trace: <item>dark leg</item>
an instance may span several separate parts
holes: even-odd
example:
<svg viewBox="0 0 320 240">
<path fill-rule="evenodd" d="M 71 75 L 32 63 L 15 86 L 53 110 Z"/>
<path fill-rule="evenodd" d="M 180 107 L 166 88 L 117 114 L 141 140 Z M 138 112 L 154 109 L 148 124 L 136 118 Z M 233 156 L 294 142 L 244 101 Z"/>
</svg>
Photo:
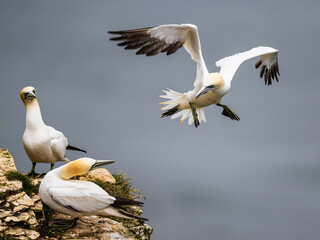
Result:
<svg viewBox="0 0 320 240">
<path fill-rule="evenodd" d="M 27 175 L 33 177 L 36 175 L 35 170 L 36 162 L 32 162 L 32 168 L 29 174 Z"/>
<path fill-rule="evenodd" d="M 51 163 L 50 171 L 52 171 L 54 166 L 55 165 Z"/>
<path fill-rule="evenodd" d="M 223 112 L 222 110 L 222 115 L 227 116 L 225 117 L 229 117 L 233 120 L 237 120 L 238 121 L 241 119 L 226 105 L 225 105 L 218 103 L 220 104 L 216 104 L 216 105 L 224 108 Z"/>
<path fill-rule="evenodd" d="M 196 128 L 200 125 L 198 118 L 198 113 L 197 115 L 196 108 L 192 105 L 194 104 L 190 103 L 189 104 L 191 108 L 192 114 L 194 119 L 194 123 Z"/>
</svg>

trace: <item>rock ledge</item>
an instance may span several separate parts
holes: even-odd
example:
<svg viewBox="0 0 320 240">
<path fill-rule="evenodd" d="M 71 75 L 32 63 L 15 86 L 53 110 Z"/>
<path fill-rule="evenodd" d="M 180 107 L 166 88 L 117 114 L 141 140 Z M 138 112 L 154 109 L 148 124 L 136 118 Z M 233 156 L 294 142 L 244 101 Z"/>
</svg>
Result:
<svg viewBox="0 0 320 240">
<path fill-rule="evenodd" d="M 45 211 L 41 201 L 39 195 L 34 193 L 29 197 L 23 189 L 22 182 L 15 180 L 9 180 L 6 173 L 10 171 L 17 171 L 13 159 L 8 150 L 0 148 L 0 239 L 30 239 L 34 240 L 55 239 L 80 239 L 87 240 L 91 239 L 120 240 L 137 239 L 146 240 L 150 239 L 153 229 L 147 225 L 134 220 L 121 220 L 121 222 L 104 217 L 92 216 L 81 217 L 74 228 L 65 231 L 61 230 L 56 231 L 52 231 L 47 225 L 43 215 Z M 97 169 L 96 174 L 99 174 L 98 180 L 111 183 L 115 183 L 113 176 L 105 169 Z M 70 216 L 64 215 L 60 213 L 53 212 L 50 221 L 54 219 L 70 219 Z M 95 173 L 93 171 L 83 179 L 95 180 Z M 33 179 L 33 185 L 40 186 L 41 178 Z M 139 208 L 137 211 L 141 211 Z"/>
</svg>

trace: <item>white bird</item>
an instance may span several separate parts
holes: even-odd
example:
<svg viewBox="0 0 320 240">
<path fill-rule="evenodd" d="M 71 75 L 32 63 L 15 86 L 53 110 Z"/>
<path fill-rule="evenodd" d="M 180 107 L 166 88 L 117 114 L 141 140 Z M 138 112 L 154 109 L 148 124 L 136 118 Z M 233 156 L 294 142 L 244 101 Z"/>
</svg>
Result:
<svg viewBox="0 0 320 240">
<path fill-rule="evenodd" d="M 68 139 L 61 132 L 56 130 L 52 127 L 48 126 L 43 122 L 41 113 L 38 101 L 37 102 L 36 91 L 34 87 L 29 86 L 22 89 L 20 93 L 20 96 L 26 108 L 26 125 L 25 130 L 23 136 L 23 144 L 26 152 L 29 158 L 32 162 L 32 168 L 30 174 L 33 175 L 36 173 L 34 171 L 36 163 L 50 163 L 52 171 L 54 164 L 58 161 L 69 161 L 66 157 L 66 149 L 73 150 L 81 151 L 86 153 L 86 151 L 75 147 L 68 144 Z"/>
<path fill-rule="evenodd" d="M 81 158 L 48 172 L 43 179 L 39 188 L 39 193 L 42 201 L 51 208 L 59 212 L 73 216 L 75 218 L 82 216 L 94 215 L 109 216 L 113 216 L 132 219 L 140 219 L 147 220 L 147 219 L 135 216 L 122 209 L 120 206 L 125 205 L 134 205 L 141 206 L 144 204 L 138 201 L 117 197 L 111 196 L 104 190 L 94 183 L 92 182 L 77 180 L 70 180 L 72 177 L 85 174 L 89 171 L 104 165 L 114 163 L 114 161 L 108 160 L 97 160 L 90 158 Z"/>
<path fill-rule="evenodd" d="M 162 52 L 167 52 L 167 56 L 173 53 L 183 46 L 197 64 L 197 71 L 196 78 L 194 82 L 194 89 L 185 93 L 180 93 L 170 89 L 162 91 L 167 95 L 159 96 L 170 100 L 160 103 L 165 106 L 158 110 L 167 110 L 160 115 L 163 117 L 169 116 L 173 119 L 181 117 L 180 123 L 189 117 L 188 122 L 190 126 L 194 120 L 196 128 L 202 121 L 206 122 L 204 111 L 204 107 L 214 104 L 223 108 L 222 115 L 229 117 L 233 120 L 241 120 L 227 105 L 220 104 L 220 102 L 223 96 L 229 92 L 233 76 L 240 65 L 245 61 L 258 56 L 259 58 L 255 66 L 257 68 L 261 66 L 260 77 L 264 76 L 265 84 L 271 85 L 273 79 L 278 80 L 279 73 L 277 55 L 279 50 L 269 47 L 255 47 L 248 51 L 236 54 L 222 59 L 216 62 L 216 66 L 220 68 L 220 72 L 209 73 L 203 58 L 201 48 L 197 26 L 190 24 L 169 24 L 155 27 L 120 31 L 110 31 L 109 34 L 117 34 L 121 36 L 109 39 L 116 41 L 122 41 L 117 46 L 125 46 L 125 49 L 139 49 L 135 54 L 146 54 L 146 56 L 151 56 L 156 55 Z"/>
</svg>

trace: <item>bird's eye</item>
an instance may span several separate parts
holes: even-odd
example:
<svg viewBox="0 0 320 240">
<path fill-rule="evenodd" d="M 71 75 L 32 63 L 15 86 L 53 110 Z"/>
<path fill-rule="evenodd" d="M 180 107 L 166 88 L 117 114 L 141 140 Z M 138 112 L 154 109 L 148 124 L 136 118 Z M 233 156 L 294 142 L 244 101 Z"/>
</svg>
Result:
<svg viewBox="0 0 320 240">
<path fill-rule="evenodd" d="M 31 91 L 35 94 L 36 94 L 36 91 L 34 90 Z"/>
</svg>

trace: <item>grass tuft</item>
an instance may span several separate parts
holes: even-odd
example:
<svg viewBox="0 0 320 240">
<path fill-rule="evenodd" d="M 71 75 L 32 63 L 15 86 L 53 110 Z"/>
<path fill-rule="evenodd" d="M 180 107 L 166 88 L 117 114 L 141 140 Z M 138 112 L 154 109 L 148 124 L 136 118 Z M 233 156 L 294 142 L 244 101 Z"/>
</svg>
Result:
<svg viewBox="0 0 320 240">
<path fill-rule="evenodd" d="M 98 185 L 106 191 L 110 195 L 116 197 L 120 197 L 130 199 L 144 198 L 145 200 L 145 195 L 142 195 L 141 191 L 138 189 L 133 189 L 132 187 L 131 180 L 134 178 L 127 178 L 125 174 L 121 171 L 117 172 L 119 173 L 115 172 L 111 175 L 115 178 L 116 182 L 117 183 L 102 182 L 104 181 L 98 180 L 94 180 L 93 182 Z"/>
<path fill-rule="evenodd" d="M 5 173 L 5 177 L 6 176 L 8 180 L 18 180 L 22 182 L 22 185 L 23 189 L 27 194 L 27 195 L 31 197 L 33 193 L 37 194 L 38 192 L 38 187 L 35 186 L 30 179 L 30 178 L 21 173 L 17 171 L 9 171 Z"/>
</svg>

